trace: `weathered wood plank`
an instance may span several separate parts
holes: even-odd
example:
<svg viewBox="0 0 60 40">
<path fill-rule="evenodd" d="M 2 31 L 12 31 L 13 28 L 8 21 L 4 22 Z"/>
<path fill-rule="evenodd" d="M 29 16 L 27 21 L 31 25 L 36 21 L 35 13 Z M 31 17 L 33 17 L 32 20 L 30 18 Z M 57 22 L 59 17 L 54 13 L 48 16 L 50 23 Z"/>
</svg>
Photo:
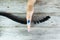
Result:
<svg viewBox="0 0 60 40">
<path fill-rule="evenodd" d="M 11 12 L 26 13 L 26 4 L 27 4 L 26 0 L 22 1 L 24 0 L 1 0 L 0 3 L 0 11 Z M 57 0 L 41 0 L 41 2 L 38 6 L 38 4 L 35 5 L 35 13 L 37 13 L 38 11 L 38 13 L 42 12 L 47 13 L 60 13 L 60 3 L 59 2 L 60 0 L 59 1 Z"/>
</svg>

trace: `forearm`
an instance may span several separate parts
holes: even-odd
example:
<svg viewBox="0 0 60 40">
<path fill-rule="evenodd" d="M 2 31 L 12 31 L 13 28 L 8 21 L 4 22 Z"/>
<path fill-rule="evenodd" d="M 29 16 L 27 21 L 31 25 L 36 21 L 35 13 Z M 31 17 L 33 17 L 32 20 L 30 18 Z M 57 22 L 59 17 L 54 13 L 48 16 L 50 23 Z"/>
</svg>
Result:
<svg viewBox="0 0 60 40">
<path fill-rule="evenodd" d="M 29 19 L 32 14 L 33 14 L 34 10 L 34 4 L 36 0 L 28 0 L 27 7 L 27 16 Z"/>
</svg>

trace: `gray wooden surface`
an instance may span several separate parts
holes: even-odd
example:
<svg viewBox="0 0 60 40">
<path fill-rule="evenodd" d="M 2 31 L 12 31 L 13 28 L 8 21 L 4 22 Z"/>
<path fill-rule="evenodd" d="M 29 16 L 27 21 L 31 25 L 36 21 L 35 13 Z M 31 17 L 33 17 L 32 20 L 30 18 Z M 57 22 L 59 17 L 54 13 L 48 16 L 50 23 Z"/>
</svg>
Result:
<svg viewBox="0 0 60 40">
<path fill-rule="evenodd" d="M 0 16 L 0 40 L 60 40 L 60 0 L 41 0 L 41 3 L 39 5 L 37 4 L 35 5 L 35 13 L 37 13 L 37 12 L 43 14 L 43 15 L 50 15 L 52 17 L 48 21 L 44 22 L 43 23 L 37 24 L 36 25 L 32 25 L 33 27 L 31 27 L 31 32 L 27 32 L 27 28 L 26 25 L 15 22 L 5 17 L 2 16 Z M 17 15 L 17 16 L 26 16 L 25 12 L 26 13 L 26 3 L 27 3 L 27 0 L 0 0 L 0 11 L 2 11 L 3 12 L 4 11 L 4 12 L 10 12 L 10 13 L 13 13 L 14 15 Z M 21 14 L 18 14 L 21 13 Z M 15 14 L 14 13 L 15 13 Z M 17 14 L 16 13 L 17 13 Z"/>
</svg>

